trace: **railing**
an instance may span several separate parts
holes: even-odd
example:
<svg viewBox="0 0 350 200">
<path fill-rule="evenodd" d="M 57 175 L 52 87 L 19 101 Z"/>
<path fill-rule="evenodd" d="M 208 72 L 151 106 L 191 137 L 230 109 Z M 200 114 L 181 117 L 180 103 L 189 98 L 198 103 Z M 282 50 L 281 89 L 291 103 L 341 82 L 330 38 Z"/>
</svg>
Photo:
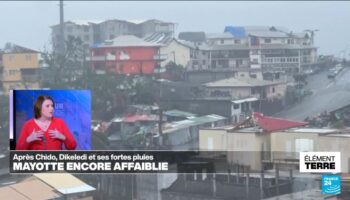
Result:
<svg viewBox="0 0 350 200">
<path fill-rule="evenodd" d="M 298 63 L 299 61 L 299 57 L 265 57 L 262 59 L 262 63 L 265 64 L 282 63 Z"/>
<path fill-rule="evenodd" d="M 166 60 L 168 56 L 165 54 L 156 54 L 158 55 L 154 55 L 153 58 L 155 60 Z"/>
</svg>

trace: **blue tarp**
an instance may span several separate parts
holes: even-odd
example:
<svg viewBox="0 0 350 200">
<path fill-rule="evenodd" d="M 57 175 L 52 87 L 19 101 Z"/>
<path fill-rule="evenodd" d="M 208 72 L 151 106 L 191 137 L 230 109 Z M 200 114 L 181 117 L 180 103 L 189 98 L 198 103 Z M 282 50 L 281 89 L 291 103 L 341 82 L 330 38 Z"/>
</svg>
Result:
<svg viewBox="0 0 350 200">
<path fill-rule="evenodd" d="M 244 27 L 232 26 L 226 26 L 224 32 L 228 32 L 232 34 L 234 37 L 238 38 L 242 38 L 246 37 L 246 32 Z"/>
</svg>

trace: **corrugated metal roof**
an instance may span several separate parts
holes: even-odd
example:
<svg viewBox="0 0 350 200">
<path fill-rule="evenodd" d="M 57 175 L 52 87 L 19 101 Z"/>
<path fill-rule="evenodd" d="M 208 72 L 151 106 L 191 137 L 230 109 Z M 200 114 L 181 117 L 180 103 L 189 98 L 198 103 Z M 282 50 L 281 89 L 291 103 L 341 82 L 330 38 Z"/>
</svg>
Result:
<svg viewBox="0 0 350 200">
<path fill-rule="evenodd" d="M 286 38 L 291 37 L 291 36 L 285 33 L 276 31 L 270 31 L 266 30 L 268 31 L 252 31 L 248 32 L 250 36 L 251 35 L 259 37 L 267 37 L 282 38 Z"/>
<path fill-rule="evenodd" d="M 32 180 L 28 180 L 9 186 L 24 195 L 30 199 L 52 199 L 57 198 L 63 196 L 57 192 L 55 192 L 54 188 L 51 188 L 51 187 L 40 180 L 36 179 Z"/>
<path fill-rule="evenodd" d="M 287 131 L 291 132 L 306 133 L 332 133 L 337 131 L 337 129 L 333 129 L 325 128 L 327 129 L 313 128 L 298 128 L 289 130 Z"/>
<path fill-rule="evenodd" d="M 38 178 L 44 182 L 45 183 L 49 185 L 63 194 L 68 194 L 84 192 L 93 191 L 96 189 L 85 183 L 74 176 L 70 174 L 66 173 L 41 173 L 39 174 L 34 174 L 34 176 Z"/>
<path fill-rule="evenodd" d="M 269 117 L 265 116 L 261 113 L 254 112 L 253 114 L 253 118 L 256 122 L 260 128 L 261 127 L 264 130 L 268 132 L 272 132 L 282 130 L 298 127 L 303 126 L 308 124 L 307 122 L 293 121 L 280 118 Z"/>
<path fill-rule="evenodd" d="M 225 117 L 219 115 L 211 114 L 212 115 L 208 115 L 194 118 L 190 119 L 190 120 L 194 122 L 195 125 L 205 124 L 207 123 L 214 122 L 226 119 Z"/>
<path fill-rule="evenodd" d="M 269 30 L 273 29 L 273 27 L 277 30 L 279 30 L 285 32 L 290 32 L 290 30 L 288 28 L 280 26 L 244 26 L 244 27 L 247 32 L 256 31 L 271 31 Z"/>
<path fill-rule="evenodd" d="M 168 124 L 168 128 L 163 129 L 163 133 L 170 133 L 174 131 L 179 130 L 193 126 L 197 126 L 203 124 L 214 122 L 226 119 L 227 118 L 219 115 L 211 114 L 212 115 L 207 115 L 184 120 L 179 121 Z"/>
<path fill-rule="evenodd" d="M 248 98 L 236 100 L 231 101 L 234 102 L 232 103 L 239 104 L 245 102 L 249 102 L 258 101 L 258 99 L 254 97 L 252 98 Z"/>
<path fill-rule="evenodd" d="M 5 43 L 5 48 L 4 48 L 2 53 L 31 53 L 40 53 L 40 52 L 35 50 L 24 47 L 13 43 L 7 43 L 6 45 Z"/>
<path fill-rule="evenodd" d="M 177 109 L 173 110 L 169 110 L 164 112 L 165 115 L 176 117 L 192 117 L 197 115 L 192 113 L 179 110 L 175 110 Z"/>
<path fill-rule="evenodd" d="M 235 37 L 230 33 L 226 32 L 225 32 L 223 33 L 207 33 L 206 35 L 207 39 L 231 39 Z"/>
<path fill-rule="evenodd" d="M 125 20 L 125 21 L 136 24 L 140 24 L 145 22 L 148 20 L 144 19 L 128 19 L 130 20 Z"/>
<path fill-rule="evenodd" d="M 208 83 L 205 84 L 206 87 L 247 87 L 262 86 L 266 86 L 271 85 L 280 84 L 280 82 L 276 82 L 264 80 L 255 79 L 251 78 L 227 78 L 229 79 L 225 79 L 212 82 Z"/>
<path fill-rule="evenodd" d="M 318 47 L 311 46 L 307 45 L 309 46 L 294 44 L 260 44 L 260 46 L 253 46 L 250 48 L 255 49 L 253 48 L 258 49 L 311 49 L 316 48 Z"/>
<path fill-rule="evenodd" d="M 202 42 L 206 41 L 206 37 L 205 32 L 182 32 L 180 33 L 179 33 L 178 37 L 179 39 L 193 42 Z"/>
<path fill-rule="evenodd" d="M 73 23 L 77 25 L 83 25 L 87 26 L 91 24 L 99 24 L 105 21 L 106 20 L 69 20 L 64 23 L 69 23 L 69 22 Z"/>
<path fill-rule="evenodd" d="M 246 45 L 240 44 L 235 44 L 233 45 L 216 45 L 208 46 L 208 50 L 214 50 L 212 51 L 221 50 L 247 50 L 251 49 Z"/>
<path fill-rule="evenodd" d="M 97 45 L 95 45 L 96 47 L 94 48 L 105 47 L 152 47 L 161 46 L 160 44 L 152 43 L 153 42 L 148 42 L 144 40 L 133 35 L 121 35 L 112 40 L 108 40 L 101 44 Z"/>
<path fill-rule="evenodd" d="M 155 43 L 159 44 L 163 44 L 165 45 L 170 43 L 173 39 L 172 33 L 168 32 L 155 32 L 150 34 L 149 34 L 144 37 L 143 39 L 147 42 Z"/>
<path fill-rule="evenodd" d="M 28 200 L 28 198 L 27 198 L 14 189 L 8 186 L 4 187 L 1 187 L 0 190 L 0 199 L 7 200 L 7 199 L 16 200 Z"/>
</svg>

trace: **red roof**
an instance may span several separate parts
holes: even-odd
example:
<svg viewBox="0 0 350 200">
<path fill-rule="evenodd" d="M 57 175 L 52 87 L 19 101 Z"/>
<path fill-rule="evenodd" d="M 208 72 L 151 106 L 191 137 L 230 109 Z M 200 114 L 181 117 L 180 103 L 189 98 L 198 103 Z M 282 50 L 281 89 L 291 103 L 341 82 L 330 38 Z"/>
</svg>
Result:
<svg viewBox="0 0 350 200">
<path fill-rule="evenodd" d="M 280 118 L 268 117 L 263 115 L 262 113 L 254 112 L 253 114 L 253 118 L 257 125 L 261 127 L 264 131 L 269 132 L 270 132 L 287 129 L 297 127 L 303 126 L 308 124 L 309 123 L 298 121 L 292 121 Z"/>
</svg>

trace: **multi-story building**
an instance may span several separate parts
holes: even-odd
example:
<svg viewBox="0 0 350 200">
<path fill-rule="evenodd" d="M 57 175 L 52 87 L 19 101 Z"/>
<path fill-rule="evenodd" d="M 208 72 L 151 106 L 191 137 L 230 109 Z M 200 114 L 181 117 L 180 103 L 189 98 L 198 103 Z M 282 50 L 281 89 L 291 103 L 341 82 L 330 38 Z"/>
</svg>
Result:
<svg viewBox="0 0 350 200">
<path fill-rule="evenodd" d="M 64 39 L 67 40 L 69 36 L 73 36 L 81 39 L 87 50 L 91 44 L 101 43 L 107 40 L 111 40 L 119 36 L 124 35 L 134 35 L 140 37 L 144 37 L 149 34 L 156 32 L 160 32 L 169 33 L 172 35 L 174 34 L 175 24 L 170 22 L 164 22 L 156 19 L 139 21 L 125 20 L 112 19 L 110 20 L 91 20 L 87 21 L 81 20 L 72 20 L 64 22 Z M 59 24 L 51 26 L 52 30 L 52 39 L 54 48 L 58 48 L 60 39 L 60 26 Z"/>
<path fill-rule="evenodd" d="M 3 89 L 6 94 L 10 89 L 39 88 L 39 80 L 38 69 L 39 71 L 41 57 L 40 56 L 40 52 L 13 44 L 8 43 L 4 49 L 2 56 L 2 60 L 3 70 L 2 77 Z"/>
<path fill-rule="evenodd" d="M 93 46 L 91 49 L 91 56 L 87 59 L 92 62 L 92 67 L 96 70 L 105 70 L 114 72 L 118 74 L 150 74 L 154 73 L 155 67 L 159 65 L 159 62 L 166 59 L 165 55 L 159 54 L 160 45 L 158 44 L 147 42 L 142 39 L 132 35 L 122 35 L 112 40 L 108 40 L 101 44 Z"/>
<path fill-rule="evenodd" d="M 71 37 L 80 38 L 85 48 L 88 49 L 89 46 L 99 40 L 99 29 L 98 24 L 102 22 L 97 20 L 93 21 L 73 20 L 69 20 L 71 21 L 66 21 L 64 24 L 64 38 L 66 42 L 70 36 Z M 61 34 L 60 31 L 60 24 L 51 26 L 52 32 L 52 38 L 53 48 L 55 49 L 59 49 L 61 44 L 60 43 Z"/>
<path fill-rule="evenodd" d="M 245 27 L 226 27 L 225 32 L 230 32 L 233 36 L 237 35 L 240 36 L 244 35 L 245 41 L 249 48 L 250 67 L 255 68 L 262 69 L 262 71 L 279 71 L 291 73 L 301 72 L 303 68 L 308 67 L 316 63 L 317 61 L 317 48 L 313 46 L 313 39 L 307 32 L 299 33 L 294 33 L 283 27 L 263 27 L 265 26 L 257 27 L 252 27 L 249 26 Z"/>
<path fill-rule="evenodd" d="M 317 63 L 317 48 L 313 46 L 313 37 L 308 32 L 298 33 L 294 33 L 283 27 L 266 27 L 268 26 L 254 27 L 248 26 L 246 27 L 226 27 L 224 33 L 214 34 L 206 34 L 205 40 L 205 48 L 199 44 L 196 48 L 206 55 L 204 61 L 197 62 L 196 58 L 191 59 L 194 63 L 187 69 L 190 71 L 231 72 L 235 73 L 249 69 L 258 69 L 264 72 L 273 71 L 278 71 L 290 73 L 294 73 L 298 72 Z M 190 40 L 195 44 L 204 37 L 200 35 L 191 34 Z"/>
<path fill-rule="evenodd" d="M 254 97 L 260 99 L 275 99 L 273 98 L 281 99 L 284 97 L 286 89 L 286 83 L 282 82 L 270 81 L 264 80 L 260 80 L 253 78 L 228 78 L 230 79 L 225 79 L 205 84 L 206 89 L 208 94 L 207 95 L 211 97 L 220 97 L 241 98 L 245 98 Z"/>
</svg>

